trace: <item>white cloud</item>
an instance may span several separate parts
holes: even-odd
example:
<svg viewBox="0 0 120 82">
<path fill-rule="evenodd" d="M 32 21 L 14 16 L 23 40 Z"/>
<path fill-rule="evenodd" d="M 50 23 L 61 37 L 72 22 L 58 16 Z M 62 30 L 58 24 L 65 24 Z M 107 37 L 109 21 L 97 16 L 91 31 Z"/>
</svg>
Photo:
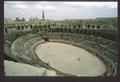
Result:
<svg viewBox="0 0 120 82">
<path fill-rule="evenodd" d="M 37 2 L 37 4 L 48 4 L 52 2 L 47 1 L 39 1 L 41 2 Z"/>
<path fill-rule="evenodd" d="M 114 2 L 110 2 L 106 4 L 111 8 L 117 8 L 118 5 L 117 2 L 112 3 Z"/>
<path fill-rule="evenodd" d="M 17 10 L 18 13 L 23 14 L 24 14 L 24 11 L 20 10 Z"/>
<path fill-rule="evenodd" d="M 36 5 L 35 7 L 39 9 L 42 9 L 51 10 L 55 9 L 55 7 L 50 5 Z"/>
<path fill-rule="evenodd" d="M 29 7 L 27 5 L 21 4 L 17 4 L 13 6 L 14 8 L 23 9 L 27 9 Z"/>
<path fill-rule="evenodd" d="M 35 7 L 39 9 L 40 9 L 44 8 L 40 5 L 36 5 Z"/>
<path fill-rule="evenodd" d="M 117 8 L 117 2 L 62 2 L 65 4 L 71 6 L 77 6 L 90 7 L 98 7 L 99 8 L 104 7 L 113 8 Z"/>
<path fill-rule="evenodd" d="M 24 1 L 6 1 L 3 3 L 8 4 L 22 4 L 27 2 Z"/>
<path fill-rule="evenodd" d="M 5 5 L 8 5 L 13 8 L 22 9 L 27 9 L 28 7 L 28 6 L 25 1 L 5 1 Z"/>
<path fill-rule="evenodd" d="M 53 9 L 55 8 L 53 6 L 47 5 L 43 7 L 46 9 L 54 10 Z"/>
</svg>

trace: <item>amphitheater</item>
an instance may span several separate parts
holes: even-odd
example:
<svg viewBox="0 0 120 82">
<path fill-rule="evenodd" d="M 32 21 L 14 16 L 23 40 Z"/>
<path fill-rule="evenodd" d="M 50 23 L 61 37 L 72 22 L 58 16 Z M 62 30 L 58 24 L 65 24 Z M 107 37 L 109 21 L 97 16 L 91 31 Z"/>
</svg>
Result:
<svg viewBox="0 0 120 82">
<path fill-rule="evenodd" d="M 17 24 L 17 23 L 10 24 L 6 24 L 5 26 L 4 53 L 6 58 L 5 59 L 5 72 L 6 76 L 58 76 L 86 76 L 90 77 L 107 76 L 115 76 L 117 73 L 117 64 L 118 66 L 117 59 L 118 50 L 117 47 L 118 43 L 115 41 L 110 39 L 103 36 L 105 30 L 97 26 L 82 26 L 78 25 L 74 26 L 62 23 L 58 23 L 42 21 L 42 25 L 41 22 L 34 23 L 21 23 Z M 112 30 L 107 30 L 108 33 L 112 32 L 110 31 Z M 107 36 L 113 37 L 112 36 L 108 34 Z"/>
</svg>

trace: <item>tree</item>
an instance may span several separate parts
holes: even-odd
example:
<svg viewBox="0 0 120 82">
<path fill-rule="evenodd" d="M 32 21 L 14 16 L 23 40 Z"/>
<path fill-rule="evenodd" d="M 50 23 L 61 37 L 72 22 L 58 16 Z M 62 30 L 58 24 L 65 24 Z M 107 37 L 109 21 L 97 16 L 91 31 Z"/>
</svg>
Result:
<svg viewBox="0 0 120 82">
<path fill-rule="evenodd" d="M 23 23 L 25 20 L 25 18 L 22 18 Z"/>
<path fill-rule="evenodd" d="M 18 17 L 16 17 L 15 21 L 19 21 L 21 19 Z"/>
</svg>

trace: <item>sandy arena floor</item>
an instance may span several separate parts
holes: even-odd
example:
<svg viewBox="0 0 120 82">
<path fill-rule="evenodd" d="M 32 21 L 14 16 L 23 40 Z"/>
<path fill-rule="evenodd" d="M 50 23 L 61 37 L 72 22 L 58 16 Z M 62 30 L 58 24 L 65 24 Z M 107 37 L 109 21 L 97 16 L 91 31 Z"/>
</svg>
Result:
<svg viewBox="0 0 120 82">
<path fill-rule="evenodd" d="M 48 62 L 50 66 L 62 72 L 75 75 L 82 76 L 98 76 L 104 74 L 106 71 L 106 67 L 103 61 L 95 56 L 91 53 L 81 48 L 67 44 L 63 43 L 51 42 L 48 42 L 41 44 L 36 47 L 35 52 L 40 59 L 44 62 Z"/>
</svg>

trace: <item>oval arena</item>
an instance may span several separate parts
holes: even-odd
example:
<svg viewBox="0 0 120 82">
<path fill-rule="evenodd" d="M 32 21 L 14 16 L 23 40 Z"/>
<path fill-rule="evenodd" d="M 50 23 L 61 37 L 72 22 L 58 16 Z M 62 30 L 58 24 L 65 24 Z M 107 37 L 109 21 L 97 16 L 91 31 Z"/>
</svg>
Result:
<svg viewBox="0 0 120 82">
<path fill-rule="evenodd" d="M 43 21 L 31 22 L 20 22 L 22 23 L 17 22 L 10 24 L 5 24 L 4 35 L 5 35 L 4 42 L 5 65 L 5 71 L 7 76 L 29 76 L 27 75 L 34 76 L 78 76 L 97 77 L 116 76 L 117 74 L 117 67 L 118 63 L 117 60 L 118 48 L 118 44 L 116 38 L 115 39 L 116 31 L 114 30 L 110 30 L 104 29 L 104 27 L 100 25 L 93 24 L 89 22 L 84 25 L 83 22 L 77 21 L 75 21 L 80 23 L 78 24 L 61 22 L 57 21 L 41 20 Z M 24 74 L 21 70 L 21 72 L 15 70 L 20 70 L 21 68 L 24 72 Z M 9 62 L 11 61 L 15 61 L 13 62 Z M 15 63 L 17 64 L 12 64 Z M 23 66 L 24 68 L 21 67 Z"/>
<path fill-rule="evenodd" d="M 66 33 L 49 33 L 49 41 L 45 41 L 41 36 L 45 36 L 44 33 L 36 33 L 34 34 L 28 34 L 20 37 L 13 42 L 11 49 L 12 49 L 12 53 L 11 57 L 17 61 L 23 63 L 29 64 L 33 66 L 41 68 L 42 67 L 46 68 L 50 70 L 54 70 L 55 71 L 57 75 L 78 76 L 109 76 L 113 74 L 115 74 L 116 69 L 113 63 L 100 49 L 101 49 L 105 48 L 101 46 L 100 45 L 95 48 L 92 48 L 96 46 L 93 39 L 90 38 L 95 38 L 91 36 L 89 36 L 76 34 Z M 99 40 L 101 40 L 99 43 L 101 43 L 101 44 L 106 40 L 108 42 L 110 41 L 108 40 L 104 39 L 104 40 L 102 43 L 101 41 L 103 40 L 100 38 L 96 38 Z M 79 37 L 80 38 L 76 41 L 77 40 L 72 38 L 78 38 Z M 67 39 L 66 37 L 60 38 L 62 36 L 67 36 Z M 76 35 L 77 37 L 75 37 Z M 91 39 L 91 41 L 89 40 Z M 112 65 L 112 69 L 111 67 Z"/>
<path fill-rule="evenodd" d="M 100 59 L 92 53 L 84 49 L 77 46 L 68 44 L 63 42 L 53 41 L 49 42 L 42 43 L 37 45 L 35 51 L 36 57 L 37 55 L 39 59 L 45 63 L 47 63 L 49 66 L 61 71 L 65 73 L 71 74 L 79 76 L 97 76 L 102 75 L 106 73 L 106 68 L 107 70 L 105 63 Z"/>
</svg>

